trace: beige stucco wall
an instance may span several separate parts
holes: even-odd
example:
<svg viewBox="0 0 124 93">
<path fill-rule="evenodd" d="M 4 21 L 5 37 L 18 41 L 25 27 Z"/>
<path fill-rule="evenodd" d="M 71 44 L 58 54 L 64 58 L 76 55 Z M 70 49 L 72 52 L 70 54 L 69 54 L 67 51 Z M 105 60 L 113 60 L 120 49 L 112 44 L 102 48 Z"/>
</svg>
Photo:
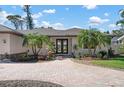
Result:
<svg viewBox="0 0 124 93">
<path fill-rule="evenodd" d="M 22 46 L 23 42 L 23 38 L 21 36 L 13 35 L 15 34 L 4 33 L 0 33 L 0 54 L 6 54 L 4 53 L 10 54 L 14 54 L 26 52 L 27 48 Z M 7 43 L 4 43 L 4 39 L 6 42 Z"/>
<path fill-rule="evenodd" d="M 15 34 L 10 34 L 10 54 L 13 54 L 26 52 L 27 48 L 22 45 L 23 43 L 23 38 L 21 36 L 13 35 Z"/>
<path fill-rule="evenodd" d="M 48 49 L 47 45 L 43 44 L 41 51 L 40 50 L 39 55 L 47 55 L 48 51 Z M 28 54 L 30 55 L 34 54 L 33 53 L 31 48 L 27 48 L 27 50 L 29 50 Z M 38 52 L 38 49 L 37 50 Z"/>
<path fill-rule="evenodd" d="M 5 54 L 6 53 L 10 54 L 10 34 L 0 34 L 0 54 Z M 6 43 L 4 43 L 4 40 L 6 40 Z"/>
<path fill-rule="evenodd" d="M 78 42 L 77 37 L 72 37 L 72 52 L 76 51 L 73 49 L 74 45 L 78 45 Z"/>
<path fill-rule="evenodd" d="M 0 54 L 4 54 L 6 53 L 11 54 L 22 53 L 27 51 L 28 50 L 29 50 L 29 54 L 33 54 L 31 49 L 29 48 L 25 48 L 27 47 L 22 46 L 23 40 L 24 39 L 20 36 L 12 34 L 6 33 L 0 33 Z M 50 40 L 55 43 L 56 46 L 56 39 L 68 39 L 68 54 L 72 54 L 70 53 L 74 52 L 74 48 L 73 50 L 74 45 L 78 45 L 77 37 L 50 37 Z M 42 55 L 46 55 L 48 51 L 48 50 L 47 46 L 44 44 L 43 43 L 43 48 L 42 48 L 40 53 L 38 54 Z M 112 48 L 114 49 L 116 53 L 119 53 L 118 49 L 119 47 L 119 45 L 111 45 Z M 80 49 L 76 52 L 78 53 L 80 52 L 85 54 L 89 52 L 87 49 Z M 103 49 L 101 50 L 105 50 L 108 51 L 106 50 L 111 46 L 109 46 L 105 47 L 102 47 L 100 50 Z M 6 40 L 6 43 L 3 43 L 3 40 Z M 124 44 L 124 40 L 123 38 L 123 42 Z M 99 50 L 98 48 L 97 51 L 99 51 Z"/>
</svg>

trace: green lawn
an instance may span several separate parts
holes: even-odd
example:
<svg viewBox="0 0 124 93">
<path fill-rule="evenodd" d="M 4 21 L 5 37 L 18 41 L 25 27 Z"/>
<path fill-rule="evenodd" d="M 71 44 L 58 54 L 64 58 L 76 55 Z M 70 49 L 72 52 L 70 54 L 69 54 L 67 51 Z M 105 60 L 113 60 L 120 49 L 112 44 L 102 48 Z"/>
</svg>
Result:
<svg viewBox="0 0 124 93">
<path fill-rule="evenodd" d="M 106 67 L 120 69 L 124 69 L 124 57 L 115 57 L 117 58 L 113 58 L 108 60 L 93 60 L 92 64 L 101 66 Z"/>
</svg>

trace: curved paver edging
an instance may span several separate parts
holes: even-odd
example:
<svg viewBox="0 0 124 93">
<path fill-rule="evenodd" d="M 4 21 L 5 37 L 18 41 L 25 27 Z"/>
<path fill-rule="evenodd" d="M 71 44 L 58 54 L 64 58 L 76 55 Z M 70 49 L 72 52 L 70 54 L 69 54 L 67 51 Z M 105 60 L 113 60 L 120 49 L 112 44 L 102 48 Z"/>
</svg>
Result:
<svg viewBox="0 0 124 93">
<path fill-rule="evenodd" d="M 5 81 L 0 81 L 0 87 L 64 87 L 61 85 L 49 82 L 42 81 L 32 80 L 3 80 Z"/>
</svg>

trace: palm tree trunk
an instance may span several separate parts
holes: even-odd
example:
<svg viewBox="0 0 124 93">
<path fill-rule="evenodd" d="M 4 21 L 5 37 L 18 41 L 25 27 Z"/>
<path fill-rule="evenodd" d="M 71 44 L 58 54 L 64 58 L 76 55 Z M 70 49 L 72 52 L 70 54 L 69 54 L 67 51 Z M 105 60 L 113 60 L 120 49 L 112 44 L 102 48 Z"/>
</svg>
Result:
<svg viewBox="0 0 124 93">
<path fill-rule="evenodd" d="M 89 51 L 90 56 L 92 56 L 92 50 L 90 48 Z"/>
<path fill-rule="evenodd" d="M 34 59 L 38 59 L 37 52 L 36 54 L 36 50 L 32 45 L 32 48 Z"/>
<path fill-rule="evenodd" d="M 38 55 L 41 49 L 40 47 L 37 53 Z"/>
<path fill-rule="evenodd" d="M 95 57 L 96 53 L 95 55 L 96 51 L 96 48 L 94 48 L 93 56 L 94 55 Z"/>
</svg>

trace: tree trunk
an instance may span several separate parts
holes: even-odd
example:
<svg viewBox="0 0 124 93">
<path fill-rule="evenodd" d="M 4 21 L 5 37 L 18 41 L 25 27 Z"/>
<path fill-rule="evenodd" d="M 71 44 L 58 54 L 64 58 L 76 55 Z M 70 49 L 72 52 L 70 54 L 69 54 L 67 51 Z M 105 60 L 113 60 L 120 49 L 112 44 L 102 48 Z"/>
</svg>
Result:
<svg viewBox="0 0 124 93">
<path fill-rule="evenodd" d="M 36 50 L 32 45 L 32 50 L 34 58 L 35 59 L 37 60 L 38 58 L 36 51 Z"/>
<path fill-rule="evenodd" d="M 34 54 L 34 57 L 37 61 L 38 59 L 38 55 L 36 54 Z"/>
<path fill-rule="evenodd" d="M 90 48 L 89 51 L 90 56 L 92 56 L 92 50 Z"/>
<path fill-rule="evenodd" d="M 93 55 L 96 56 L 96 48 L 94 48 Z"/>
</svg>

